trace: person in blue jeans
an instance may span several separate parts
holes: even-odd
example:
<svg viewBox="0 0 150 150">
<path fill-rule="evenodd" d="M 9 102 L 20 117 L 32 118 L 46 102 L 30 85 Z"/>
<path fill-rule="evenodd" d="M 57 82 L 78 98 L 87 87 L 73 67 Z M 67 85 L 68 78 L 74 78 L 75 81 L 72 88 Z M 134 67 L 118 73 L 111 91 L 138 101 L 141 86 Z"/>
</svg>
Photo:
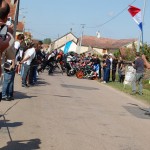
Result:
<svg viewBox="0 0 150 150">
<path fill-rule="evenodd" d="M 4 77 L 2 89 L 2 100 L 6 100 L 9 101 L 14 100 L 13 94 L 14 82 L 15 71 L 14 68 L 14 63 L 15 62 L 11 61 L 12 65 L 11 64 L 10 68 L 4 68 Z"/>
<path fill-rule="evenodd" d="M 104 55 L 103 58 L 103 83 L 108 83 L 109 82 L 110 70 L 111 63 L 108 57 L 108 55 Z"/>
</svg>

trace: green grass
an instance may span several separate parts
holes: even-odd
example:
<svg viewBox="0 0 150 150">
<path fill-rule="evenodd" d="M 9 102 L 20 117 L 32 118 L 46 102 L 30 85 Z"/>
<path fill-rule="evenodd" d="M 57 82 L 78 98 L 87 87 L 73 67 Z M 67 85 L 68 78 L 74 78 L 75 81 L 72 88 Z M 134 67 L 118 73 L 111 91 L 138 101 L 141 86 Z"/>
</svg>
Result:
<svg viewBox="0 0 150 150">
<path fill-rule="evenodd" d="M 134 95 L 130 95 L 133 97 L 137 99 L 139 99 L 144 101 L 149 104 L 150 104 L 150 84 L 145 81 L 144 82 L 146 83 L 143 83 L 143 87 L 144 87 L 143 91 L 143 95 L 141 96 L 138 94 Z M 130 94 L 132 91 L 131 86 L 127 85 L 124 86 L 124 85 L 118 82 L 109 82 L 108 85 L 123 92 L 127 94 Z"/>
</svg>

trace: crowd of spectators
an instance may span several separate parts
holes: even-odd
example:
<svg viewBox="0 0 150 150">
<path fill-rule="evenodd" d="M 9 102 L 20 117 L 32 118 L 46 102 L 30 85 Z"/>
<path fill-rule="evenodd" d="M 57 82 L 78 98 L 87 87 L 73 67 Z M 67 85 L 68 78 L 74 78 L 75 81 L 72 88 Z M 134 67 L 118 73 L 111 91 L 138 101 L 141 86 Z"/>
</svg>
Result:
<svg viewBox="0 0 150 150">
<path fill-rule="evenodd" d="M 6 26 L 6 22 L 10 11 L 10 8 L 8 4 L 5 0 L 1 0 L 0 3 L 0 48 L 1 66 L 0 73 L 1 77 L 0 84 L 0 99 L 10 101 L 14 99 L 14 81 L 16 73 L 20 75 L 22 80 L 22 87 L 28 88 L 26 87 L 34 86 L 37 82 L 37 76 L 38 72 L 44 71 L 49 64 L 49 74 L 53 73 L 54 67 L 53 62 L 55 61 L 62 74 L 64 70 L 65 64 L 69 64 L 69 67 L 72 73 L 73 68 L 71 63 L 71 59 L 76 56 L 76 63 L 80 63 L 81 66 L 87 65 L 92 66 L 93 70 L 91 71 L 91 75 L 96 73 L 96 75 L 103 83 L 107 83 L 111 81 L 114 82 L 116 81 L 116 74 L 118 70 L 119 83 L 123 83 L 125 78 L 125 63 L 121 57 L 117 58 L 111 54 L 106 54 L 100 59 L 98 55 L 93 54 L 92 56 L 90 52 L 87 56 L 84 53 L 80 55 L 76 54 L 72 57 L 70 52 L 66 57 L 61 50 L 53 50 L 50 54 L 46 55 L 41 51 L 43 42 L 39 41 L 35 43 L 31 41 L 26 41 L 25 37 L 22 33 L 18 35 L 16 41 L 14 40 L 13 36 L 13 26 Z M 132 88 L 132 92 L 135 93 L 136 89 L 135 84 L 137 80 L 140 82 L 140 96 L 142 93 L 142 85 L 141 80 L 143 77 L 144 67 L 144 63 L 150 69 L 150 65 L 143 54 L 142 59 L 138 53 L 135 60 L 135 64 L 132 64 L 136 71 L 136 78 L 134 84 Z M 2 34 L 6 30 L 6 34 Z"/>
</svg>

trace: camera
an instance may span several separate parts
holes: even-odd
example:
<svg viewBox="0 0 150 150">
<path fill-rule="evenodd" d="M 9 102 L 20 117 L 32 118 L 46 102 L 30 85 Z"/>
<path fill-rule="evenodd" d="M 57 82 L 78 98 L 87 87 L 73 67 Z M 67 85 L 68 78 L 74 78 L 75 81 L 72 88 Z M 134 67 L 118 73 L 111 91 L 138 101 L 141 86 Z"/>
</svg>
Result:
<svg viewBox="0 0 150 150">
<path fill-rule="evenodd" d="M 12 24 L 12 19 L 13 18 L 9 17 L 8 16 L 6 24 L 7 26 L 11 26 Z"/>
</svg>

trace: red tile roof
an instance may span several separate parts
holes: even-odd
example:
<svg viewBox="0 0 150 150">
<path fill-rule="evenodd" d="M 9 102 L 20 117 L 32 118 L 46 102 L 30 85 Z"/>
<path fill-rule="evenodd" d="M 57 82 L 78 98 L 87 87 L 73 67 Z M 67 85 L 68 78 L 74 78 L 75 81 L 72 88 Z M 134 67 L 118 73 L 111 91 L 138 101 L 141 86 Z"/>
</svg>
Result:
<svg viewBox="0 0 150 150">
<path fill-rule="evenodd" d="M 130 43 L 137 41 L 137 39 L 120 39 L 120 40 L 108 38 L 98 38 L 95 36 L 83 36 L 82 41 L 82 46 L 86 46 L 90 47 L 88 46 L 95 48 L 109 49 L 113 49 L 120 48 Z"/>
<path fill-rule="evenodd" d="M 22 22 L 18 22 L 17 29 L 17 31 L 19 31 L 23 32 L 24 30 L 24 23 Z"/>
</svg>

